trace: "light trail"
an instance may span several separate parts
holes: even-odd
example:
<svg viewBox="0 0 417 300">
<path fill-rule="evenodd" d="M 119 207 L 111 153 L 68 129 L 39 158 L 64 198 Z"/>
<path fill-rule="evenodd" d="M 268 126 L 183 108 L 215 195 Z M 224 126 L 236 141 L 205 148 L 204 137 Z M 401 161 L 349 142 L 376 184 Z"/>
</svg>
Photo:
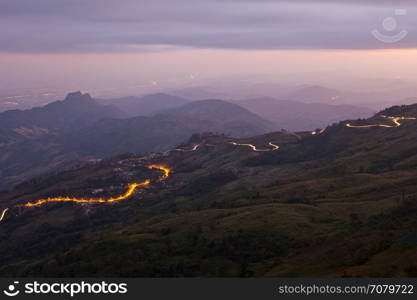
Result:
<svg viewBox="0 0 417 300">
<path fill-rule="evenodd" d="M 311 132 L 312 135 L 318 135 L 324 133 L 326 129 L 319 129 L 321 130 L 316 130 Z"/>
<path fill-rule="evenodd" d="M 180 148 L 174 149 L 174 151 L 187 152 L 192 152 L 198 150 L 198 149 L 200 146 L 201 145 L 197 144 L 193 146 L 194 147 L 188 150 L 186 149 L 182 149 Z"/>
<path fill-rule="evenodd" d="M 352 125 L 351 123 L 347 123 L 346 126 L 346 127 L 353 128 L 367 128 L 378 127 L 391 128 L 396 127 L 398 126 L 393 126 L 381 124 L 367 125 Z"/>
<path fill-rule="evenodd" d="M 269 145 L 273 148 L 271 149 L 258 149 L 255 145 L 251 144 L 241 144 L 234 142 L 230 142 L 230 144 L 237 146 L 244 146 L 249 147 L 255 152 L 266 152 L 275 151 L 281 148 L 279 147 L 281 146 L 271 143 L 273 142 L 269 142 L 268 145 Z"/>
<path fill-rule="evenodd" d="M 34 207 L 43 205 L 47 203 L 58 202 L 63 202 L 86 203 L 111 203 L 123 200 L 128 198 L 140 187 L 144 187 L 150 185 L 150 180 L 146 180 L 142 182 L 130 184 L 127 191 L 123 194 L 117 197 L 106 199 L 101 198 L 95 199 L 90 198 L 90 199 L 75 198 L 67 197 L 61 197 L 42 199 L 35 202 L 29 202 L 23 205 L 23 207 Z"/>
<path fill-rule="evenodd" d="M 7 208 L 3 210 L 0 216 L 0 222 L 3 220 L 6 214 L 9 209 L 10 208 Z"/>
<path fill-rule="evenodd" d="M 395 124 L 393 125 L 380 124 L 360 125 L 353 125 L 350 123 L 344 124 L 347 126 L 345 127 L 354 128 L 368 128 L 377 127 L 390 128 L 394 128 L 402 126 L 403 125 L 399 122 L 402 120 L 416 120 L 417 118 L 415 117 L 396 117 L 390 116 L 380 115 L 380 117 L 385 118 L 390 120 Z"/>
</svg>

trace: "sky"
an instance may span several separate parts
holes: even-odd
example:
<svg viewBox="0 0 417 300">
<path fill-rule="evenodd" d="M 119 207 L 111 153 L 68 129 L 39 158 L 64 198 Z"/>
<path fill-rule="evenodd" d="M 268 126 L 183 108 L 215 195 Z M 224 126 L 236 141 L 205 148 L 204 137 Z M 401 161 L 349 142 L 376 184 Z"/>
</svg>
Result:
<svg viewBox="0 0 417 300">
<path fill-rule="evenodd" d="M 416 77 L 417 53 L 417 1 L 411 0 L 211 0 L 0 0 L 0 68 L 3 74 L 0 84 L 0 91 L 10 89 L 17 90 L 26 88 L 63 89 L 107 90 L 134 87 L 139 90 L 186 86 L 196 82 L 201 83 L 209 79 L 235 77 L 251 74 L 281 75 L 286 74 L 312 74 L 310 81 L 314 79 L 316 73 L 339 74 L 351 74 L 355 76 L 412 79 Z"/>
</svg>

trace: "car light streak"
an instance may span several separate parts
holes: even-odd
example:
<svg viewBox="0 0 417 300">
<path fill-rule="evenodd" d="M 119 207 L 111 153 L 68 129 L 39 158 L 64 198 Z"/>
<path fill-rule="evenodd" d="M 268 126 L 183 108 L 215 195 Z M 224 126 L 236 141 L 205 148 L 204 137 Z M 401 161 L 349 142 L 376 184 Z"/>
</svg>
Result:
<svg viewBox="0 0 417 300">
<path fill-rule="evenodd" d="M 165 166 L 161 165 L 151 165 L 147 167 L 150 169 L 156 169 L 164 172 L 164 173 L 160 178 L 161 180 L 169 177 L 172 171 L 171 169 Z"/>
<path fill-rule="evenodd" d="M 144 187 L 150 185 L 150 180 L 146 180 L 142 182 L 130 184 L 127 191 L 123 194 L 117 197 L 114 197 L 107 199 L 100 198 L 96 199 L 87 199 L 67 197 L 61 197 L 42 199 L 35 202 L 29 202 L 23 205 L 25 207 L 33 207 L 40 206 L 47 203 L 56 202 L 64 202 L 87 203 L 111 203 L 120 201 L 128 198 L 140 187 Z"/>
<path fill-rule="evenodd" d="M 394 128 L 402 126 L 402 125 L 400 122 L 400 121 L 405 120 L 416 120 L 417 118 L 415 117 L 397 117 L 381 115 L 380 117 L 388 119 L 394 123 L 394 125 L 380 124 L 360 125 L 353 125 L 350 123 L 345 124 L 346 127 L 353 128 L 368 128 L 377 127 L 390 128 Z"/>
<path fill-rule="evenodd" d="M 281 148 L 279 147 L 281 146 L 271 143 L 273 142 L 269 142 L 268 145 L 269 145 L 273 148 L 271 149 L 258 149 L 255 145 L 251 144 L 241 144 L 234 142 L 230 142 L 230 144 L 237 146 L 243 146 L 250 147 L 253 151 L 258 152 L 266 152 L 275 151 Z"/>
</svg>

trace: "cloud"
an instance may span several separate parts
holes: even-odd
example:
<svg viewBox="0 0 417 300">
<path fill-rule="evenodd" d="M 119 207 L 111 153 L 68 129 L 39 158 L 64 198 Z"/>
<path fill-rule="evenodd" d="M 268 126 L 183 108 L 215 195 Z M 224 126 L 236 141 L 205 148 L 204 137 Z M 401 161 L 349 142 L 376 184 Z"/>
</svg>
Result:
<svg viewBox="0 0 417 300">
<path fill-rule="evenodd" d="M 1 0 L 0 5 L 0 52 L 56 53 L 70 53 L 138 51 L 182 47 L 239 49 L 344 49 L 413 48 L 417 46 L 416 32 L 417 26 L 417 4 L 415 0 L 288 0 L 283 1 L 261 0 L 257 1 L 241 0 L 119 0 L 36 0 Z M 393 35 L 405 28 L 409 33 L 407 38 L 395 44 L 385 44 L 375 39 L 370 32 L 378 28 L 382 33 Z M 388 32 L 381 26 L 385 17 L 395 17 L 399 26 L 392 32 Z M 407 8 L 407 16 L 395 16 L 394 8 Z"/>
</svg>

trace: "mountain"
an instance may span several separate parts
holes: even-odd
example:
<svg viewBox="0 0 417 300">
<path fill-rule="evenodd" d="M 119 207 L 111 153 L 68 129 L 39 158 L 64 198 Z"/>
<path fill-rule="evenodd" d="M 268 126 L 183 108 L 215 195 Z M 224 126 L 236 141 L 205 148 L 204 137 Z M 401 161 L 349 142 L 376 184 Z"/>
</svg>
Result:
<svg viewBox="0 0 417 300">
<path fill-rule="evenodd" d="M 348 119 L 363 118 L 367 118 L 373 114 L 371 109 L 348 105 L 334 105 L 322 103 L 306 103 L 294 101 L 288 101 L 278 100 L 271 98 L 258 98 L 256 99 L 238 101 L 234 102 L 241 106 L 276 124 L 276 128 L 284 128 L 293 131 L 297 131 L 310 130 L 316 128 L 323 128 L 333 123 Z"/>
<path fill-rule="evenodd" d="M 307 86 L 302 86 L 289 93 L 285 96 L 285 99 L 308 103 L 325 103 L 329 104 L 336 103 L 340 103 L 340 97 L 342 96 L 340 92 L 336 90 L 316 85 L 305 85 Z"/>
<path fill-rule="evenodd" d="M 52 133 L 62 131 L 71 130 L 85 126 L 105 117 L 110 117 L 117 118 L 124 117 L 124 114 L 114 106 L 103 105 L 92 99 L 90 95 L 77 92 L 68 94 L 64 101 L 58 101 L 45 105 L 47 106 L 33 108 L 29 110 L 10 110 L 0 114 L 0 124 L 1 128 L 11 130 L 18 133 L 28 131 L 28 136 L 31 131 L 47 131 Z"/>
<path fill-rule="evenodd" d="M 270 123 L 238 106 L 222 101 L 204 101 L 187 104 L 176 109 L 166 110 L 160 114 L 148 117 L 142 116 L 131 118 L 115 118 L 125 116 L 116 108 L 99 104 L 88 95 L 76 94 L 71 94 L 63 101 L 59 101 L 40 108 L 33 109 L 29 111 L 8 112 L 2 122 L 6 122 L 14 115 L 14 124 L 0 130 L 1 151 L 0 156 L 0 189 L 6 189 L 24 180 L 49 172 L 63 170 L 85 163 L 124 153 L 163 151 L 168 149 L 187 140 L 192 134 L 207 131 L 223 133 L 240 137 L 264 133 L 269 131 L 273 128 Z"/>
<path fill-rule="evenodd" d="M 180 106 L 190 102 L 190 101 L 183 98 L 161 93 L 155 94 L 147 95 L 143 97 L 128 97 L 117 99 L 100 100 L 102 103 L 115 105 L 130 117 L 141 116 L 150 116 L 162 110 L 168 109 Z"/>
<path fill-rule="evenodd" d="M 231 97 L 230 93 L 225 92 L 225 93 L 220 92 L 218 86 L 212 87 L 214 86 L 210 86 L 206 87 L 193 87 L 178 89 L 174 89 L 168 90 L 168 94 L 189 99 L 227 99 Z"/>
<path fill-rule="evenodd" d="M 177 108 L 170 109 L 160 113 L 162 115 L 167 115 L 178 118 L 191 118 L 203 121 L 208 121 L 214 124 L 212 131 L 217 131 L 238 137 L 255 135 L 264 133 L 276 129 L 273 123 L 263 119 L 259 116 L 236 104 L 221 100 L 210 100 L 195 101 Z"/>
<path fill-rule="evenodd" d="M 321 133 L 301 132 L 276 132 L 240 139 L 212 134 L 195 135 L 178 150 L 144 155 L 123 155 L 92 165 L 23 183 L 10 192 L 0 194 L 0 211 L 6 207 L 10 209 L 0 223 L 0 234 L 5 242 L 0 243 L 1 275 L 19 277 L 53 276 L 168 277 L 417 277 L 417 233 L 416 228 L 417 216 L 417 105 L 391 107 L 368 119 L 351 120 L 334 124 Z M 121 202 L 92 204 L 50 203 L 31 208 L 13 206 L 57 196 L 82 198 L 115 197 L 124 193 L 130 183 L 143 182 L 148 178 L 151 182 Z M 149 169 L 149 165 L 164 165 L 170 172 Z"/>
</svg>

